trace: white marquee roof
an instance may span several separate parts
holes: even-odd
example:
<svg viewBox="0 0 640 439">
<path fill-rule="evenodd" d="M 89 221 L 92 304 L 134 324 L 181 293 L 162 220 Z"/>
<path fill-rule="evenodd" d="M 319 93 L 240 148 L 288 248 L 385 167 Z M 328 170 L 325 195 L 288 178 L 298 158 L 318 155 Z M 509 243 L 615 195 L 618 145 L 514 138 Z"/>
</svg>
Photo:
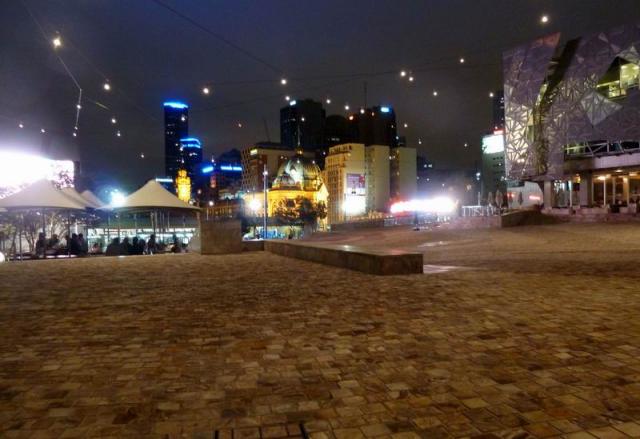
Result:
<svg viewBox="0 0 640 439">
<path fill-rule="evenodd" d="M 95 206 L 79 194 L 74 188 L 70 187 L 66 187 L 61 189 L 63 193 L 71 198 L 75 201 L 85 206 L 85 208 L 88 207 L 95 208 Z"/>
<path fill-rule="evenodd" d="M 0 208 L 13 209 L 22 209 L 31 208 L 35 209 L 42 208 L 65 209 L 84 210 L 87 204 L 81 202 L 66 194 L 60 190 L 55 188 L 51 182 L 47 180 L 40 180 L 18 192 L 0 200 Z"/>
<path fill-rule="evenodd" d="M 90 203 L 92 203 L 97 208 L 98 208 L 104 205 L 105 203 L 98 198 L 93 192 L 89 190 L 85 190 L 80 194 L 84 199 Z"/>
<path fill-rule="evenodd" d="M 151 208 L 164 209 L 184 209 L 199 210 L 199 208 L 188 204 L 182 201 L 177 197 L 168 191 L 159 183 L 154 180 L 149 180 L 145 185 L 135 192 L 126 197 L 123 203 L 117 206 L 109 205 L 102 207 L 108 209 L 118 209 L 122 210 L 131 209 Z"/>
</svg>

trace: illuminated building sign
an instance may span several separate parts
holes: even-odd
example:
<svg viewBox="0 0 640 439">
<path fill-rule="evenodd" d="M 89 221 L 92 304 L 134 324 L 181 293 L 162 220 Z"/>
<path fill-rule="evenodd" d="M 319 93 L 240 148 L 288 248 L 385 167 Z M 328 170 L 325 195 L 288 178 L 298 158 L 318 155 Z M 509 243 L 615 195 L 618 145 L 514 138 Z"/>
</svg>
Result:
<svg viewBox="0 0 640 439">
<path fill-rule="evenodd" d="M 257 149 L 254 149 L 250 150 L 250 155 L 257 155 L 258 151 Z"/>
<path fill-rule="evenodd" d="M 168 177 L 159 177 L 155 178 L 155 181 L 159 183 L 173 183 L 173 179 L 172 179 Z"/>
<path fill-rule="evenodd" d="M 180 138 L 180 143 L 183 148 L 201 148 L 201 142 L 196 138 L 182 138 L 181 140 Z"/>
<path fill-rule="evenodd" d="M 58 187 L 74 187 L 74 165 L 73 161 L 67 160 L 53 160 L 38 156 L 6 151 L 0 151 L 0 198 L 10 195 L 39 180 L 44 179 L 54 182 Z"/>
<path fill-rule="evenodd" d="M 504 138 L 503 134 L 494 134 L 488 135 L 483 137 L 482 142 L 482 147 L 483 153 L 487 154 L 491 154 L 504 152 Z"/>
<path fill-rule="evenodd" d="M 380 111 L 383 113 L 388 113 L 390 112 L 390 108 L 386 106 L 384 106 L 380 108 Z"/>
<path fill-rule="evenodd" d="M 167 101 L 169 102 L 164 102 L 164 106 L 166 107 L 170 107 L 176 109 L 184 109 L 188 108 L 188 105 L 185 104 L 180 102 L 172 101 Z"/>
<path fill-rule="evenodd" d="M 202 168 L 202 173 L 204 174 L 212 172 L 214 170 L 214 166 L 212 165 L 207 165 Z"/>
<path fill-rule="evenodd" d="M 238 172 L 242 172 L 242 168 L 241 166 L 229 165 L 221 165 L 220 168 L 221 171 L 227 171 Z"/>
</svg>

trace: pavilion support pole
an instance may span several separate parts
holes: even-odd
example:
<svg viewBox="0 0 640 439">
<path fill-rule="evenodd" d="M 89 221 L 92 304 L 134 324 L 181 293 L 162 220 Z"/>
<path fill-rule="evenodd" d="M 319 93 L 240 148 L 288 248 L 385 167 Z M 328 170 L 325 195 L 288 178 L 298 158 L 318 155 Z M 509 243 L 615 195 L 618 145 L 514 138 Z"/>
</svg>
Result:
<svg viewBox="0 0 640 439">
<path fill-rule="evenodd" d="M 70 257 L 70 252 L 71 234 L 71 230 L 70 225 L 71 227 L 71 220 L 70 213 L 71 212 L 67 211 L 67 255 L 69 259 Z"/>
<path fill-rule="evenodd" d="M 20 218 L 18 234 L 18 245 L 19 249 L 20 261 L 24 260 L 23 259 L 22 244 L 22 232 L 24 225 L 24 215 L 20 213 Z"/>
<path fill-rule="evenodd" d="M 573 184 L 572 180 L 570 180 L 568 181 L 569 205 L 570 209 L 574 208 L 573 207 Z"/>
<path fill-rule="evenodd" d="M 120 239 L 121 235 L 121 228 L 120 219 L 121 213 L 118 213 L 117 216 L 117 225 L 118 235 L 118 239 Z"/>
<path fill-rule="evenodd" d="M 135 227 L 134 235 L 138 236 L 137 235 L 138 231 L 137 218 L 137 213 L 135 213 L 133 214 L 134 220 L 134 229 Z"/>
<path fill-rule="evenodd" d="M 108 213 L 107 218 L 107 228 L 106 232 L 107 236 L 107 246 L 110 242 L 110 213 Z"/>
</svg>

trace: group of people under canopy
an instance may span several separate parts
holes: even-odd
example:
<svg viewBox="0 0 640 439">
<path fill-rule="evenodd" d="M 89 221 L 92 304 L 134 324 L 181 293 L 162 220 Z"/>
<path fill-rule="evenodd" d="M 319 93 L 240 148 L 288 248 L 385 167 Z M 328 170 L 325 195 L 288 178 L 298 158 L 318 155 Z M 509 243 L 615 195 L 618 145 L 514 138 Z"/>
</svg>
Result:
<svg viewBox="0 0 640 439">
<path fill-rule="evenodd" d="M 90 250 L 83 234 L 71 233 L 71 212 L 77 218 L 82 216 L 83 211 L 106 212 L 108 216 L 112 212 L 135 211 L 146 211 L 150 212 L 182 210 L 198 212 L 199 208 L 183 202 L 154 180 L 150 180 L 142 187 L 128 196 L 117 205 L 103 204 L 90 190 L 79 193 L 72 187 L 58 189 L 50 181 L 40 180 L 12 195 L 0 199 L 0 213 L 19 214 L 15 218 L 24 218 L 25 214 L 36 212 L 42 216 L 42 230 L 35 244 L 35 257 L 56 256 L 62 254 L 82 256 L 94 253 L 102 253 L 102 248 L 96 248 L 96 243 Z M 165 250 L 163 244 L 155 242 L 155 235 L 151 236 L 148 243 L 138 239 L 135 245 L 126 238 L 121 241 L 117 238 L 118 255 L 127 254 L 150 254 Z M 64 237 L 65 243 L 59 240 L 58 235 L 52 234 L 50 238 L 45 235 L 46 225 L 46 216 L 55 213 L 67 213 L 67 229 Z M 19 250 L 15 248 L 15 253 L 22 255 L 22 236 L 24 225 L 24 220 L 17 221 Z M 182 247 L 175 236 L 172 249 L 181 250 Z M 111 250 L 104 254 L 115 253 L 114 242 L 110 242 Z"/>
<path fill-rule="evenodd" d="M 173 234 L 171 244 L 156 241 L 156 234 L 151 234 L 147 242 L 142 237 L 134 236 L 130 241 L 129 237 L 125 237 L 121 240 L 119 237 L 113 238 L 106 248 L 105 255 L 108 256 L 135 255 L 142 255 L 146 254 L 150 255 L 163 252 L 180 253 L 184 250 L 182 245 L 176 234 Z"/>
</svg>

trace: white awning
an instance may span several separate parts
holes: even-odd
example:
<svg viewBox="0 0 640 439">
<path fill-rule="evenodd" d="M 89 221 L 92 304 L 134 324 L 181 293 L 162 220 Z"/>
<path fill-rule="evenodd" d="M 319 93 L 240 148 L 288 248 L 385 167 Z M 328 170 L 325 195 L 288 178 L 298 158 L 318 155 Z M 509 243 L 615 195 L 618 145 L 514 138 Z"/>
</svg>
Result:
<svg viewBox="0 0 640 439">
<path fill-rule="evenodd" d="M 126 197 L 124 201 L 116 206 L 112 205 L 103 206 L 103 209 L 114 209 L 118 210 L 137 209 L 174 209 L 199 210 L 199 208 L 188 204 L 182 201 L 177 197 L 168 191 L 159 183 L 154 180 L 149 180 L 145 185 L 135 192 Z"/>
<path fill-rule="evenodd" d="M 8 210 L 15 209 L 41 209 L 45 208 L 56 209 L 63 209 L 84 210 L 87 203 L 81 203 L 70 196 L 55 188 L 51 182 L 47 180 L 40 180 L 18 192 L 0 200 L 0 208 L 4 208 Z"/>
<path fill-rule="evenodd" d="M 89 190 L 85 190 L 80 194 L 84 199 L 93 204 L 97 208 L 102 207 L 105 203 L 96 196 L 93 192 Z"/>
</svg>

